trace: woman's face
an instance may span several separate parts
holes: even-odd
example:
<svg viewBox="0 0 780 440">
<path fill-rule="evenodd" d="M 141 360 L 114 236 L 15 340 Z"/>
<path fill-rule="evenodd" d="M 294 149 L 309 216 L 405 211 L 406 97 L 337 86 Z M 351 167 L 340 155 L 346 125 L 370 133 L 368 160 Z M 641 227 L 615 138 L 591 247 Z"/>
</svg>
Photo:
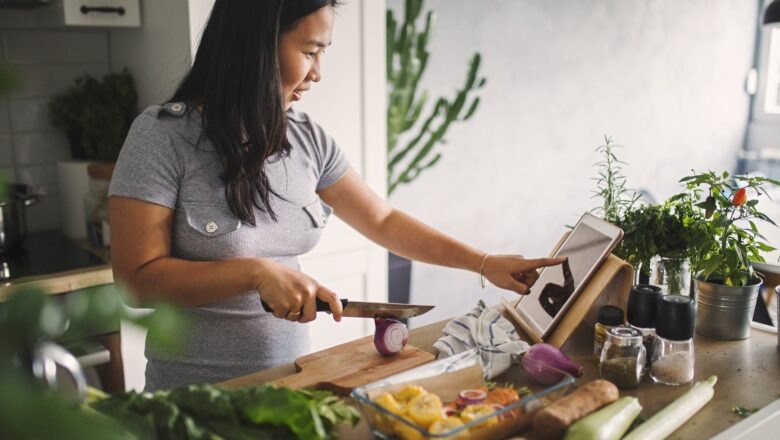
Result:
<svg viewBox="0 0 780 440">
<path fill-rule="evenodd" d="M 320 62 L 326 47 L 330 46 L 334 21 L 334 9 L 329 6 L 320 8 L 317 12 L 308 15 L 299 20 L 295 27 L 281 34 L 279 38 L 279 61 L 285 110 L 289 109 L 293 102 L 300 100 L 305 92 L 310 89 L 312 82 L 317 82 L 321 79 L 320 72 Z"/>
</svg>

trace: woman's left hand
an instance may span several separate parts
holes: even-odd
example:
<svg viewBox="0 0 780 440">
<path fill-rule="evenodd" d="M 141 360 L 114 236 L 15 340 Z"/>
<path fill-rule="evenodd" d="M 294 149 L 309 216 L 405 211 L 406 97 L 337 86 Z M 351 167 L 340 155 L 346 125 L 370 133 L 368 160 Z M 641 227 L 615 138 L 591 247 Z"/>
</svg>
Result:
<svg viewBox="0 0 780 440">
<path fill-rule="evenodd" d="M 549 258 L 527 259 L 519 255 L 489 255 L 485 258 L 482 274 L 493 284 L 498 287 L 516 292 L 523 295 L 527 294 L 530 288 L 536 281 L 539 277 L 538 269 L 545 267 L 558 265 L 563 263 L 566 259 L 565 257 Z"/>
</svg>

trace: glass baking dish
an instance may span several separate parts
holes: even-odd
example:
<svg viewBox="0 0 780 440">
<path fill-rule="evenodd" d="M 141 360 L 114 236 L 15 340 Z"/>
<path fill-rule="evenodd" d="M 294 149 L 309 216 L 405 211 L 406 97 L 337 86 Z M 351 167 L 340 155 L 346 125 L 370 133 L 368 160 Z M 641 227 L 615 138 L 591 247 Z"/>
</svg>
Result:
<svg viewBox="0 0 780 440">
<path fill-rule="evenodd" d="M 486 386 L 477 350 L 470 350 L 450 357 L 429 363 L 363 386 L 353 390 L 351 397 L 355 400 L 374 434 L 383 439 L 461 438 L 478 439 L 497 439 L 522 430 L 529 425 L 533 412 L 564 396 L 575 379 L 568 373 L 545 366 L 560 373 L 561 379 L 555 384 L 547 387 L 534 384 L 517 363 L 494 381 L 499 385 L 509 384 L 518 389 L 527 388 L 519 400 L 502 407 L 496 407 L 493 413 L 485 415 L 443 432 L 432 433 L 425 427 L 387 410 L 372 400 L 385 393 L 393 394 L 409 385 L 417 385 L 438 396 L 443 403 L 455 401 L 462 390 L 475 389 Z"/>
</svg>

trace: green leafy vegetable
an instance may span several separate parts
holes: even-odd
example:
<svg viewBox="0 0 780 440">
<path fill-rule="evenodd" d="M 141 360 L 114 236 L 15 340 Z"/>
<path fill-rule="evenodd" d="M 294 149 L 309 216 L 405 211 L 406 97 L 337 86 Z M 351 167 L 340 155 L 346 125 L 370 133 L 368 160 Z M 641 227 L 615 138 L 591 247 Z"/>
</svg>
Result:
<svg viewBox="0 0 780 440">
<path fill-rule="evenodd" d="M 736 405 L 732 407 L 731 411 L 739 416 L 743 418 L 745 418 L 759 410 L 754 408 L 752 409 L 737 405 Z"/>
<path fill-rule="evenodd" d="M 343 402 L 340 398 L 327 391 L 296 390 L 271 386 L 254 387 L 239 389 L 224 389 L 209 385 L 193 385 L 164 392 L 139 394 L 131 392 L 105 398 L 92 403 L 92 408 L 121 422 L 128 431 L 140 438 L 173 439 L 214 439 L 225 438 L 236 439 L 269 438 L 328 439 L 334 437 L 334 426 L 343 423 L 356 424 L 359 419 L 357 410 Z"/>
</svg>

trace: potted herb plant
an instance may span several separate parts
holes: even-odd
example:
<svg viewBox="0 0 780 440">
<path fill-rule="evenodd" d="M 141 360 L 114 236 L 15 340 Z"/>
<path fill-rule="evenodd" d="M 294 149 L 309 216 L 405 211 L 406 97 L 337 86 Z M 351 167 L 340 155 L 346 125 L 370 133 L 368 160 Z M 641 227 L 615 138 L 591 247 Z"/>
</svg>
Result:
<svg viewBox="0 0 780 440">
<path fill-rule="evenodd" d="M 137 115 L 138 100 L 133 78 L 126 69 L 121 72 L 108 74 L 100 79 L 87 75 L 75 79 L 74 84 L 62 94 L 53 97 L 49 102 L 49 118 L 52 125 L 64 132 L 67 137 L 73 160 L 58 163 L 61 214 L 64 232 L 72 238 L 86 238 L 84 207 L 84 198 L 88 191 L 90 180 L 86 169 L 91 166 L 93 175 L 110 176 L 122 145 L 132 122 Z"/>
<path fill-rule="evenodd" d="M 685 205 L 668 201 L 660 205 L 645 205 L 626 211 L 615 223 L 624 230 L 624 237 L 614 254 L 630 263 L 639 272 L 648 277 L 650 283 L 662 286 L 667 294 L 675 294 L 688 295 L 690 288 L 690 270 L 689 259 L 691 245 L 700 231 L 685 221 L 690 215 Z"/>
<path fill-rule="evenodd" d="M 718 339 L 731 340 L 744 339 L 750 336 L 750 323 L 761 283 L 760 275 L 755 272 L 750 262 L 765 262 L 761 254 L 775 249 L 763 240 L 755 222 L 761 221 L 775 224 L 770 218 L 758 210 L 759 197 L 766 195 L 765 184 L 780 185 L 780 181 L 763 177 L 737 176 L 730 177 L 728 172 L 718 173 L 710 172 L 695 173 L 680 180 L 686 185 L 685 191 L 669 199 L 674 203 L 689 210 L 683 219 L 685 226 L 697 230 L 689 252 L 698 304 L 696 329 L 700 334 Z"/>
<path fill-rule="evenodd" d="M 604 141 L 596 150 L 604 158 L 593 165 L 597 167 L 596 187 L 593 197 L 601 200 L 601 204 L 593 212 L 624 230 L 624 238 L 614 251 L 615 255 L 632 265 L 636 271 L 638 282 L 656 284 L 664 288 L 666 293 L 687 295 L 691 285 L 689 265 L 690 248 L 700 230 L 696 225 L 684 220 L 690 217 L 692 207 L 675 200 L 666 201 L 661 205 L 642 203 L 639 193 L 628 188 L 622 168 L 625 163 L 617 158 L 616 151 L 620 146 L 615 144 L 610 137 L 605 136 Z"/>
</svg>

